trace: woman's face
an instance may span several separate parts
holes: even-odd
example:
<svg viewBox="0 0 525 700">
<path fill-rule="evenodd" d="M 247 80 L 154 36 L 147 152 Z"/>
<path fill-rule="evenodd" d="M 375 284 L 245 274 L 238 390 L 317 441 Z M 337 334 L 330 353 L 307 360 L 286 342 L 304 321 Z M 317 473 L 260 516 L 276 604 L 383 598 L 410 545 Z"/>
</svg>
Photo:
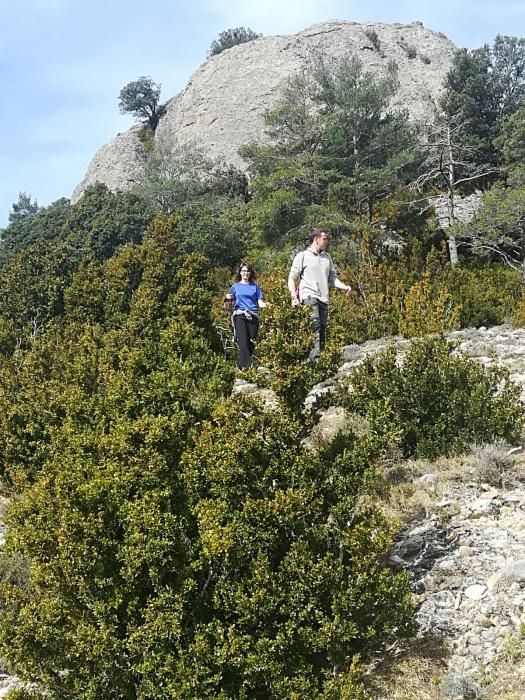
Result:
<svg viewBox="0 0 525 700">
<path fill-rule="evenodd" d="M 240 269 L 241 281 L 248 282 L 250 278 L 250 271 L 246 266 L 242 266 Z"/>
</svg>

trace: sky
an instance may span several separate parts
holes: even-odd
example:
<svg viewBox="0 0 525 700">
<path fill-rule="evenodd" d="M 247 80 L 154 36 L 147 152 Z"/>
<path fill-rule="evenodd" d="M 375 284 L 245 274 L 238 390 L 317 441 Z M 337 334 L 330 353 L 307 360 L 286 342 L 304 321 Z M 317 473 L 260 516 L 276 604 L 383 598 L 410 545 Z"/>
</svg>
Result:
<svg viewBox="0 0 525 700">
<path fill-rule="evenodd" d="M 0 227 L 7 225 L 9 211 L 21 192 L 26 192 L 43 207 L 61 197 L 69 197 L 86 172 L 89 162 L 99 147 L 134 124 L 132 117 L 118 114 L 118 95 L 122 86 L 144 74 L 162 85 L 161 101 L 166 101 L 183 89 L 192 74 L 205 59 L 211 43 L 224 29 L 243 26 L 265 35 L 294 33 L 316 23 L 332 19 L 407 23 L 420 20 L 427 28 L 442 32 L 458 46 L 473 49 L 492 42 L 497 34 L 525 37 L 525 0 L 422 0 L 412 1 L 370 0 L 358 2 L 347 0 L 158 0 L 150 3 L 136 0 L 0 0 L 0 80 L 3 104 L 0 110 Z"/>
</svg>

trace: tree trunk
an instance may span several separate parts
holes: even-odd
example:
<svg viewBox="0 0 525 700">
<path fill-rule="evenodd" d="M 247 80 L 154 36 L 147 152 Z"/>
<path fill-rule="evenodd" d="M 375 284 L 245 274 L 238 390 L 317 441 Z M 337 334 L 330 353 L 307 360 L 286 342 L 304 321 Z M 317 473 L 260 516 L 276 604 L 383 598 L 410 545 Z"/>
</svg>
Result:
<svg viewBox="0 0 525 700">
<path fill-rule="evenodd" d="M 457 249 L 457 244 L 455 236 L 449 235 L 447 243 L 448 245 L 449 257 L 451 265 L 455 265 L 458 264 L 459 260 Z"/>
<path fill-rule="evenodd" d="M 448 199 L 449 221 L 449 227 L 453 225 L 456 219 L 455 214 L 454 188 L 455 182 L 454 161 L 450 125 L 447 128 L 448 163 Z M 456 239 L 454 235 L 448 234 L 448 243 L 449 257 L 451 265 L 456 265 L 459 261 Z"/>
<path fill-rule="evenodd" d="M 525 284 L 525 219 L 522 215 L 520 218 L 521 243 L 522 267 L 522 284 Z"/>
</svg>

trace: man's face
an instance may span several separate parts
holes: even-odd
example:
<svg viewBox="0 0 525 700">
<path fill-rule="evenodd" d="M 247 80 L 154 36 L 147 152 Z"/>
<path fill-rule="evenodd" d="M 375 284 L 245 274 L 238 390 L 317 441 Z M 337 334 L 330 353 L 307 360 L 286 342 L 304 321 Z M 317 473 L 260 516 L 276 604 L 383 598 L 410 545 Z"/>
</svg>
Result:
<svg viewBox="0 0 525 700">
<path fill-rule="evenodd" d="M 329 236 L 326 232 L 321 232 L 319 236 L 316 239 L 318 250 L 322 251 L 327 249 L 329 245 L 330 241 Z"/>
</svg>

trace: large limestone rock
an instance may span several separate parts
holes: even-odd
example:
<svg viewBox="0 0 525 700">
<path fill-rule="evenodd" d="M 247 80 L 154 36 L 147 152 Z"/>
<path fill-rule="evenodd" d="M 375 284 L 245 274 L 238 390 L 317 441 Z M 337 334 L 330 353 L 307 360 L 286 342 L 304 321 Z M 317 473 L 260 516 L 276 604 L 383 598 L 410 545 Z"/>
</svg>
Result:
<svg viewBox="0 0 525 700">
<path fill-rule="evenodd" d="M 208 155 L 244 167 L 237 149 L 248 141 L 265 139 L 263 113 L 275 106 L 281 89 L 287 79 L 301 68 L 315 50 L 335 57 L 354 52 L 362 61 L 366 69 L 379 77 L 385 75 L 390 61 L 397 63 L 400 88 L 396 100 L 399 105 L 407 108 L 414 120 L 430 118 L 437 99 L 441 93 L 443 80 L 450 66 L 455 47 L 444 35 L 427 29 L 419 21 L 406 25 L 331 21 L 315 25 L 295 35 L 266 37 L 234 47 L 210 58 L 194 73 L 185 89 L 167 103 L 166 113 L 157 127 L 156 138 L 173 140 L 181 144 L 192 142 L 200 145 Z M 120 134 L 96 154 L 83 181 L 75 190 L 72 200 L 76 201 L 87 186 L 97 181 L 104 183 L 113 190 L 127 190 L 141 177 L 144 153 L 136 128 Z"/>
<path fill-rule="evenodd" d="M 145 158 L 145 153 L 143 144 L 139 137 L 142 127 L 141 125 L 137 125 L 126 132 L 118 135 L 99 149 L 93 158 L 83 179 L 73 192 L 71 200 L 74 204 L 79 199 L 87 187 L 98 182 L 105 184 L 111 191 L 128 190 L 142 180 Z"/>
<path fill-rule="evenodd" d="M 464 223 L 467 223 L 473 220 L 480 210 L 482 205 L 482 193 L 479 189 L 473 193 L 463 197 L 456 195 L 454 202 L 454 220 Z M 454 222 L 450 213 L 450 205 L 447 196 L 438 196 L 434 201 L 434 205 L 440 228 L 445 229 L 451 226 Z"/>
</svg>

